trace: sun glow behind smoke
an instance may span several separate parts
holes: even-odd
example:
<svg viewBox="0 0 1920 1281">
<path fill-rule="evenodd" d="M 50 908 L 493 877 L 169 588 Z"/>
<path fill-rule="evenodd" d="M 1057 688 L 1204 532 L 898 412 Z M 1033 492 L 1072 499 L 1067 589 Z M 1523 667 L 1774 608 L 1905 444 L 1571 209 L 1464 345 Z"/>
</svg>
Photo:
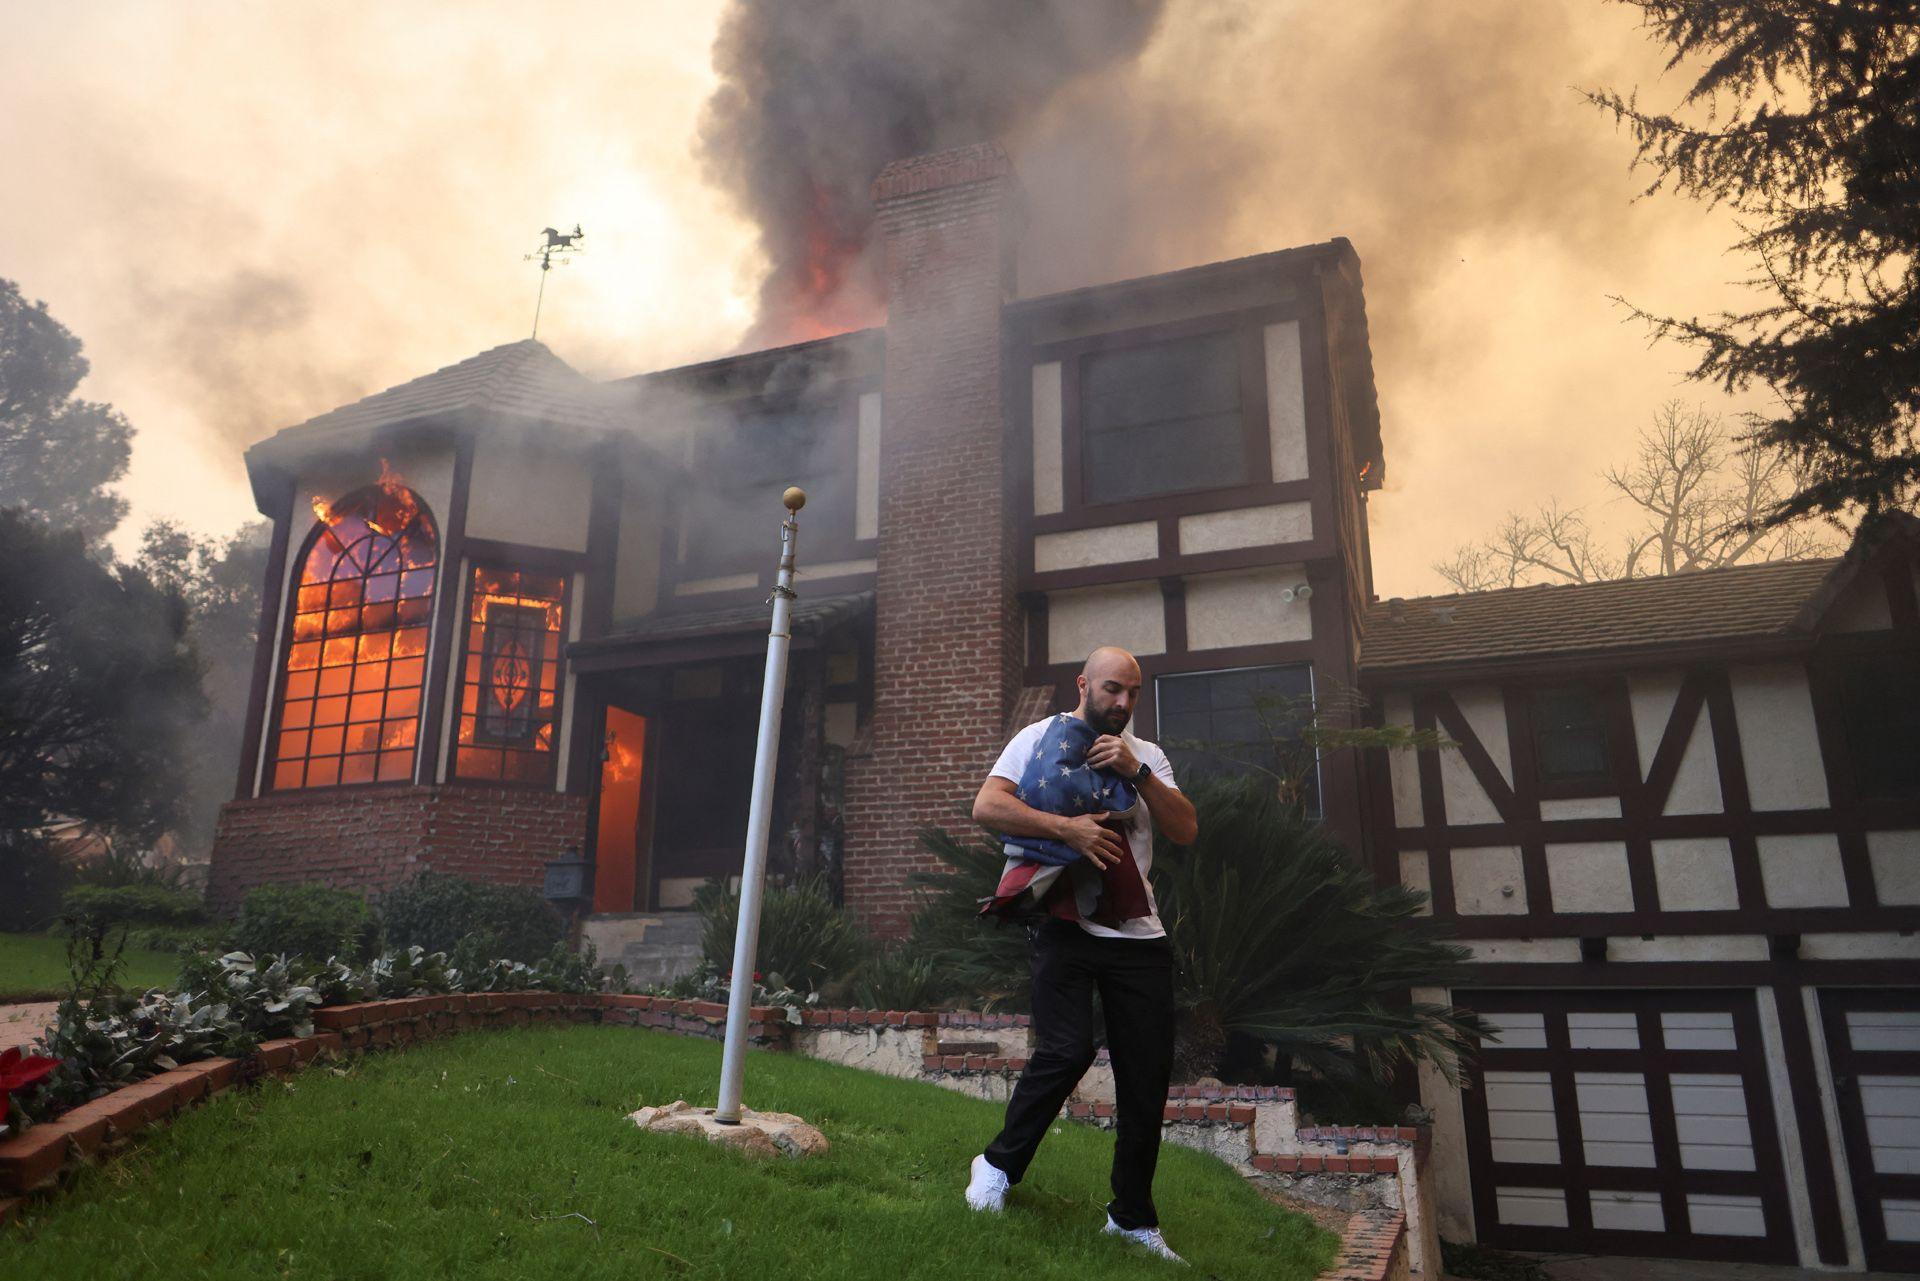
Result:
<svg viewBox="0 0 1920 1281">
<path fill-rule="evenodd" d="M 0 207 L 0 268 L 85 339 L 94 370 L 83 394 L 117 404 L 138 428 L 123 551 L 154 515 L 217 534 L 253 515 L 240 449 L 279 428 L 529 332 L 539 272 L 524 259 L 544 225 L 585 227 L 588 252 L 549 276 L 541 339 L 590 375 L 617 376 L 725 354 L 763 318 L 761 282 L 779 263 L 735 202 L 702 128 L 716 95 L 715 40 L 729 6 L 438 2 L 253 5 L 207 0 L 194 6 L 14 6 L 0 50 L 0 145 L 17 180 Z M 1426 562 L 1499 512 L 1552 492 L 1575 504 L 1598 496 L 1590 478 L 1621 455 L 1686 360 L 1623 323 L 1608 294 L 1685 311 L 1727 304 L 1729 228 L 1679 201 L 1632 202 L 1631 145 L 1573 97 L 1572 84 L 1639 84 L 1664 105 L 1676 92 L 1625 6 L 1500 0 L 1468 5 L 1169 2 L 1140 51 L 1099 61 L 1007 132 L 1031 210 L 1020 273 L 1023 293 L 1060 288 L 1348 235 L 1364 260 L 1392 488 L 1372 504 L 1377 579 L 1384 593 L 1432 588 Z M 847 250 L 867 229 L 776 183 L 770 210 L 795 211 L 805 297 L 766 337 L 790 341 L 874 323 L 879 305 Z M 921 70 L 953 55 L 1010 68 L 920 22 L 925 4 L 875 6 Z M 975 120 L 876 116 L 904 146 L 975 141 L 997 100 L 974 85 Z M 878 163 L 828 130 L 806 129 L 811 164 L 858 197 Z M 832 107 L 836 94 L 877 92 L 849 75 L 790 80 Z M 823 55 L 845 47 L 822 27 Z"/>
</svg>

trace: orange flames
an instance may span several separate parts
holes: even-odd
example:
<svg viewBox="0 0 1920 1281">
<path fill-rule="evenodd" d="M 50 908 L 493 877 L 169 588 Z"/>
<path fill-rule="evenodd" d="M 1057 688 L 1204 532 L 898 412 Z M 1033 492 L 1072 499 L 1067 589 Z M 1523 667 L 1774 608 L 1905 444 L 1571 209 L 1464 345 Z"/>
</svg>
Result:
<svg viewBox="0 0 1920 1281">
<path fill-rule="evenodd" d="M 867 327 L 884 321 L 885 305 L 862 270 L 866 246 L 864 231 L 851 233 L 836 225 L 826 193 L 816 186 L 803 238 L 803 258 L 770 282 L 770 292 L 782 296 L 769 309 L 772 314 L 762 322 L 761 337 L 777 342 L 809 341 Z"/>
</svg>

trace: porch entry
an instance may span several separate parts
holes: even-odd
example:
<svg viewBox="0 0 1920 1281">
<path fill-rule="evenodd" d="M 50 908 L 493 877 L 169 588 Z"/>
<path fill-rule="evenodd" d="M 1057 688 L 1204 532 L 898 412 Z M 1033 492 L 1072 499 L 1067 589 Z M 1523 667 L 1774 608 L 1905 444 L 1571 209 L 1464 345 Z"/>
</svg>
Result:
<svg viewBox="0 0 1920 1281">
<path fill-rule="evenodd" d="M 1754 1000 L 1751 991 L 1482 991 L 1456 994 L 1500 1032 L 1483 1050 L 1463 1099 L 1478 1238 L 1489 1245 L 1527 1250 L 1783 1262 L 1795 1260 L 1793 1233 Z"/>
<path fill-rule="evenodd" d="M 1920 1271 L 1920 992 L 1913 989 L 1821 990 L 1819 997 L 1849 1169 L 1869 1270 Z"/>
</svg>

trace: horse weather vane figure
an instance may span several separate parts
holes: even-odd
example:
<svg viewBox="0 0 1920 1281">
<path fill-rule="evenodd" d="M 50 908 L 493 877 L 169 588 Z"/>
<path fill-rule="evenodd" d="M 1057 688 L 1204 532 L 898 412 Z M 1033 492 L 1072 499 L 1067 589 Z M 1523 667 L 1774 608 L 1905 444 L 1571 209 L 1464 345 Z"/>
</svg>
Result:
<svg viewBox="0 0 1920 1281">
<path fill-rule="evenodd" d="M 583 251 L 584 232 L 577 223 L 572 233 L 563 233 L 551 227 L 543 228 L 543 244 L 534 252 L 524 256 L 527 261 L 539 260 L 541 270 L 540 286 L 537 296 L 532 336 L 537 339 L 538 324 L 544 297 L 544 287 L 547 274 L 556 260 L 563 265 L 570 263 L 574 253 Z"/>
</svg>

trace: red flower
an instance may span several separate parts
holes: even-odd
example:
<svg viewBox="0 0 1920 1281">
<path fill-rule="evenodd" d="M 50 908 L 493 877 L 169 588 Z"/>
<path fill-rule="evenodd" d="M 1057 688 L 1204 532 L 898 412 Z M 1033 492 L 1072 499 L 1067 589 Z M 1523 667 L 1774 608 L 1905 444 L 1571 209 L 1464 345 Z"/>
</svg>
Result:
<svg viewBox="0 0 1920 1281">
<path fill-rule="evenodd" d="M 59 1064 L 59 1060 L 35 1055 L 23 1055 L 19 1047 L 11 1047 L 0 1053 L 0 1123 L 4 1123 L 8 1110 L 11 1093 L 30 1088 L 48 1077 Z"/>
</svg>

